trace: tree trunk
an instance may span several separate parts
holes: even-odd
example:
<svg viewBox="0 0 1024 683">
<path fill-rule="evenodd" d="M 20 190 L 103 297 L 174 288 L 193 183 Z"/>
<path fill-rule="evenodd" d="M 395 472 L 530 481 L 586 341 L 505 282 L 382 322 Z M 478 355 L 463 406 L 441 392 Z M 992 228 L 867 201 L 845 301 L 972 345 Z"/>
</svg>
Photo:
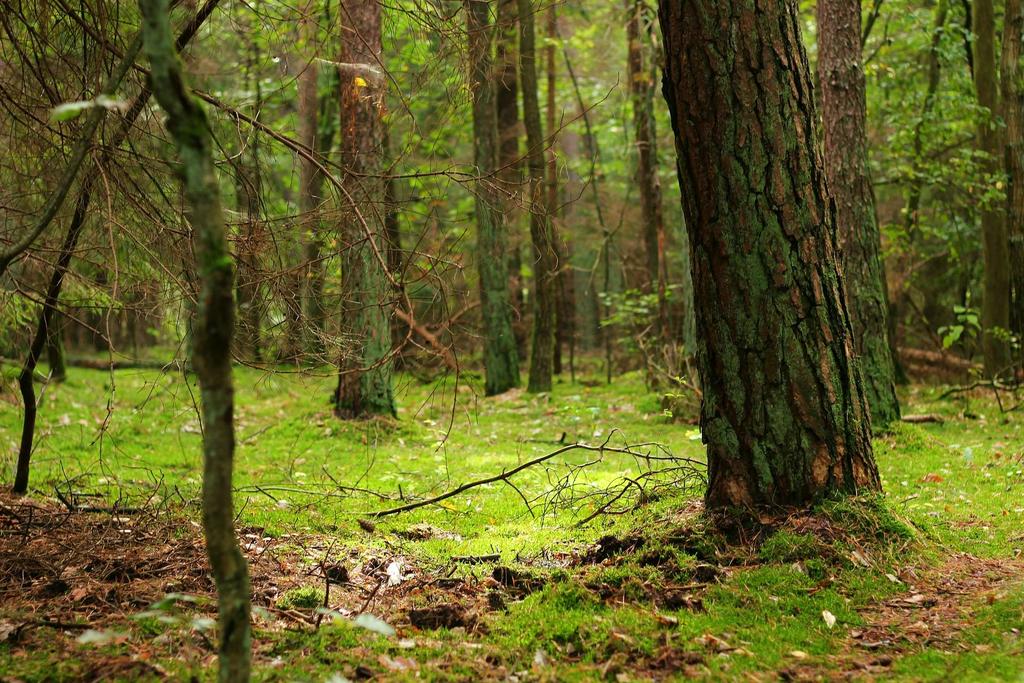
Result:
<svg viewBox="0 0 1024 683">
<path fill-rule="evenodd" d="M 880 482 L 871 447 L 868 409 L 853 353 L 852 333 L 840 272 L 835 221 L 815 143 L 815 116 L 808 61 L 802 45 L 796 1 L 752 4 L 738 0 L 660 0 L 660 16 L 666 51 L 665 91 L 676 137 L 679 179 L 691 250 L 698 336 L 697 362 L 704 394 L 700 427 L 707 446 L 709 481 L 706 501 L 709 508 L 752 507 L 762 505 L 806 505 L 833 493 L 879 490 Z"/>
<path fill-rule="evenodd" d="M 935 10 L 933 28 L 927 60 L 927 83 L 925 97 L 920 115 L 914 127 L 912 144 L 913 152 L 911 177 L 904 212 L 904 231 L 906 235 L 908 252 L 915 243 L 919 232 L 919 213 L 925 178 L 923 170 L 923 127 L 932 112 L 941 77 L 941 41 L 944 33 L 949 11 L 948 0 L 939 0 Z M 887 328 L 895 381 L 900 384 L 907 384 L 909 380 L 899 358 L 897 341 L 898 323 L 903 313 L 908 295 L 905 286 L 894 292 L 889 307 Z"/>
<path fill-rule="evenodd" d="M 1004 164 L 1008 180 L 1006 212 L 1009 262 L 1011 267 L 1011 328 L 1019 340 L 1016 362 L 1017 370 L 1024 370 L 1024 88 L 1021 80 L 1024 76 L 1021 61 L 1024 51 L 1024 3 L 1020 0 L 1007 0 L 1005 11 L 1001 73 L 1003 96 L 1003 116 L 1006 127 Z"/>
<path fill-rule="evenodd" d="M 323 180 L 318 167 L 313 161 L 299 156 L 299 193 L 298 204 L 302 237 L 304 263 L 300 283 L 300 301 L 304 348 L 307 353 L 316 354 L 323 349 L 323 326 L 325 314 L 322 298 L 323 288 L 323 269 L 320 261 L 323 243 L 319 215 Z M 319 111 L 318 84 L 319 64 L 316 57 L 318 46 L 318 33 L 315 15 L 316 0 L 308 0 L 300 24 L 300 34 L 307 49 L 307 63 L 298 77 L 298 123 L 297 127 L 298 141 L 310 150 L 316 150 L 318 146 Z"/>
<path fill-rule="evenodd" d="M 881 256 L 881 241 L 868 165 L 865 81 L 861 55 L 861 0 L 818 0 L 818 67 L 824 135 L 824 163 L 826 176 L 836 205 L 836 227 L 842 250 L 842 261 L 856 353 L 858 357 L 873 423 L 877 427 L 884 427 L 901 417 L 895 390 L 893 362 L 887 332 L 888 299 Z"/>
<path fill-rule="evenodd" d="M 48 331 L 46 346 L 47 358 L 50 371 L 50 380 L 57 383 L 63 383 L 67 377 L 64 343 L 64 328 L 65 316 L 56 310 L 53 315 Z"/>
<path fill-rule="evenodd" d="M 519 385 L 518 355 L 512 325 L 512 310 L 510 305 L 506 256 L 507 252 L 500 198 L 495 191 L 494 178 L 497 150 L 497 115 L 491 47 L 492 28 L 487 0 L 464 0 L 466 14 L 473 95 L 473 123 L 474 157 L 478 178 L 475 189 L 475 210 L 478 233 L 477 240 L 477 261 L 484 332 L 485 393 L 490 396 L 502 393 Z"/>
<path fill-rule="evenodd" d="M 499 0 L 496 28 L 496 94 L 498 136 L 497 177 L 500 183 L 509 251 L 508 263 L 511 304 L 513 308 L 513 324 L 519 360 L 526 361 L 528 354 L 528 329 L 526 324 L 524 290 L 522 279 L 522 241 L 519 225 L 519 212 L 515 199 L 518 195 L 521 178 L 520 145 L 520 128 L 517 79 L 518 75 L 516 40 L 518 20 L 517 0 Z"/>
<path fill-rule="evenodd" d="M 559 186 L 557 173 L 556 132 L 558 124 L 556 114 L 557 100 L 556 83 L 556 42 L 558 38 L 557 9 L 555 4 L 551 4 L 546 11 L 546 44 L 544 49 L 546 78 L 546 89 L 545 126 L 549 136 L 545 152 L 547 161 L 545 183 L 545 208 L 556 252 L 556 279 L 554 287 L 555 305 L 555 338 L 553 350 L 553 373 L 560 376 L 563 371 L 563 350 L 569 344 L 568 333 L 572 311 L 568 306 L 566 278 L 570 274 L 565 260 L 566 246 L 560 236 L 559 211 Z"/>
<path fill-rule="evenodd" d="M 999 333 L 1010 328 L 1009 314 L 1010 270 L 1006 222 L 1001 206 L 984 205 L 980 207 L 983 256 L 982 344 L 985 374 L 990 377 L 999 376 L 1010 368 L 1009 346 Z M 973 44 L 974 81 L 978 104 L 988 110 L 979 125 L 978 136 L 978 149 L 983 155 L 981 170 L 989 176 L 999 172 L 999 159 L 1003 156 L 998 129 L 995 119 L 999 112 L 995 57 L 995 18 L 992 0 L 973 0 L 972 26 L 975 36 Z"/>
<path fill-rule="evenodd" d="M 78 190 L 74 211 L 66 232 L 50 279 L 34 337 L 18 378 L 18 383 L 24 406 L 23 425 L 12 493 L 22 494 L 27 493 L 37 411 L 37 402 L 34 387 L 34 375 L 36 366 L 43 350 L 62 290 L 63 282 L 85 224 L 94 184 L 100 177 L 99 173 L 85 174 Z M 151 91 L 145 86 L 134 98 L 112 140 L 101 155 L 100 167 L 110 160 L 112 150 L 116 150 L 124 140 L 148 101 Z M 189 42 L 220 1 L 208 0 L 182 31 L 177 40 L 177 46 L 180 50 Z M 117 86 L 134 63 L 135 56 L 142 50 L 143 38 L 141 31 L 104 91 L 113 94 Z M 69 170 L 72 179 L 78 170 Z"/>
<path fill-rule="evenodd" d="M 528 150 L 527 161 L 529 180 L 530 229 L 534 255 L 534 319 L 528 389 L 531 393 L 551 391 L 552 386 L 555 312 L 556 304 L 555 290 L 557 273 L 557 252 L 544 202 L 545 173 L 544 144 L 539 106 L 534 23 L 534 11 L 531 0 L 517 0 L 520 29 L 520 70 L 523 95 L 523 117 L 526 129 Z"/>
<path fill-rule="evenodd" d="M 259 221 L 262 184 L 258 144 L 259 136 L 254 131 L 247 145 L 244 139 L 235 166 L 236 208 L 242 220 L 241 231 L 236 243 L 238 270 L 235 285 L 240 322 L 239 329 L 242 353 L 252 361 L 261 362 L 263 358 L 261 331 L 262 326 L 259 261 L 262 241 Z M 260 78 L 258 74 L 252 75 L 259 54 L 252 28 L 248 26 L 246 32 L 254 38 L 248 48 L 243 81 L 246 92 L 255 86 L 256 94 L 254 118 L 258 119 L 262 110 Z"/>
<path fill-rule="evenodd" d="M 640 200 L 642 221 L 642 236 L 645 249 L 647 284 L 648 291 L 657 294 L 658 302 L 657 333 L 665 342 L 669 342 L 671 329 L 667 297 L 667 270 L 665 254 L 665 233 L 660 182 L 658 175 L 657 141 L 655 132 L 654 93 L 651 68 L 645 57 L 644 13 L 646 4 L 643 0 L 626 0 L 628 52 L 628 78 L 633 110 L 634 140 L 637 151 L 636 183 Z"/>
<path fill-rule="evenodd" d="M 205 115 L 187 90 L 170 32 L 168 0 L 139 0 L 144 22 L 145 50 L 150 62 L 153 94 L 167 114 L 167 126 L 176 144 L 201 284 L 195 321 L 193 361 L 200 385 L 202 409 L 204 469 L 203 474 L 202 515 L 208 555 L 218 594 L 220 636 L 219 659 L 219 680 L 226 682 L 248 681 L 250 669 L 250 585 L 247 564 L 235 538 L 232 481 L 234 448 L 233 389 L 230 348 L 234 329 L 234 303 L 232 299 L 233 265 L 228 249 L 219 189 L 212 153 L 212 141 Z"/>
<path fill-rule="evenodd" d="M 385 80 L 381 70 L 381 5 L 374 0 L 345 0 L 340 7 L 340 17 L 345 31 L 341 58 L 341 88 L 340 125 L 346 186 L 351 188 L 354 204 L 344 208 L 344 240 L 346 247 L 342 267 L 343 314 L 342 327 L 354 350 L 344 352 L 339 367 L 339 378 L 335 398 L 336 413 L 342 417 L 361 417 L 371 415 L 395 415 L 392 380 L 391 315 L 391 293 L 387 273 L 387 240 L 384 213 L 385 184 L 381 177 L 385 138 L 383 121 Z"/>
<path fill-rule="evenodd" d="M 324 223 L 322 215 L 324 176 L 319 166 L 303 156 L 299 160 L 299 209 L 302 214 L 303 266 L 300 285 L 300 302 L 304 351 L 313 356 L 313 362 L 319 364 L 325 347 L 327 309 L 324 300 Z M 299 77 L 298 88 L 299 142 L 315 152 L 316 157 L 325 161 L 330 153 L 338 124 L 338 108 L 337 73 L 331 76 L 332 87 L 322 99 L 319 95 L 320 66 L 314 57 L 314 49 L 319 45 L 315 19 L 312 15 L 315 3 L 310 2 L 301 28 L 306 41 L 311 47 L 310 62 Z"/>
</svg>

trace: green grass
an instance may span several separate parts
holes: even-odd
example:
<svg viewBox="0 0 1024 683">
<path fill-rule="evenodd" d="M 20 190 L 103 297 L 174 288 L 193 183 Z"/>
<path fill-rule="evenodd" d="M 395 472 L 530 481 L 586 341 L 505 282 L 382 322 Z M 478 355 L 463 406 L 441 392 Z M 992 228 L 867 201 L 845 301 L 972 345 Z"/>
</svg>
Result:
<svg viewBox="0 0 1024 683">
<path fill-rule="evenodd" d="M 550 395 L 483 398 L 478 377 L 427 385 L 401 378 L 399 421 L 338 422 L 327 405 L 333 379 L 238 370 L 238 485 L 239 524 L 265 529 L 265 534 L 325 537 L 342 549 L 389 548 L 428 568 L 442 568 L 453 555 L 499 554 L 502 563 L 540 576 L 544 587 L 483 616 L 478 632 L 403 630 L 391 639 L 341 622 L 307 634 L 261 626 L 257 631 L 257 679 L 322 681 L 337 673 L 354 678 L 360 665 L 394 680 L 412 680 L 416 674 L 402 663 L 417 662 L 420 679 L 473 680 L 496 671 L 524 672 L 543 680 L 613 680 L 619 672 L 663 678 L 686 671 L 728 681 L 804 667 L 824 677 L 844 667 L 851 632 L 864 626 L 863 608 L 908 591 L 908 584 L 891 580 L 908 567 L 938 566 L 955 551 L 1012 561 L 1024 545 L 1024 414 L 1004 414 L 988 399 L 937 401 L 938 389 L 915 388 L 904 396 L 905 412 L 934 412 L 947 416 L 945 424 L 897 425 L 874 441 L 887 498 L 825 502 L 818 512 L 819 528 L 783 526 L 744 548 L 731 547 L 692 516 L 674 514 L 689 502 L 682 496 L 662 495 L 629 514 L 602 518 L 578 528 L 602 498 L 585 498 L 576 506 L 544 506 L 551 481 L 594 456 L 576 452 L 515 477 L 515 488 L 499 482 L 411 513 L 380 520 L 373 535 L 359 529 L 358 519 L 407 499 L 433 495 L 554 450 L 560 440 L 621 444 L 657 441 L 678 455 L 703 458 L 699 434 L 691 425 L 669 423 L 636 374 L 620 377 L 611 387 L 558 384 Z M 66 385 L 47 387 L 42 403 L 32 480 L 34 495 L 49 496 L 56 486 L 137 500 L 154 492 L 194 502 L 198 493 L 200 439 L 193 401 L 197 389 L 177 375 L 130 371 L 115 374 L 73 370 Z M 969 600 L 971 622 L 960 647 L 948 651 L 912 645 L 899 653 L 887 675 L 899 680 L 1023 680 L 1024 590 L 1019 583 L 988 601 L 984 595 Z M 84 664 L 52 644 L 27 653 L 0 644 L 0 672 L 28 681 L 81 675 Z M 598 538 L 609 535 L 642 537 L 641 547 L 600 564 L 552 570 L 546 557 L 585 550 Z M 0 481 L 10 483 L 21 415 L 8 372 L 0 413 Z M 577 494 L 598 491 L 640 471 L 630 457 L 609 454 L 581 474 Z M 692 605 L 671 607 L 662 597 L 675 586 L 706 582 L 709 563 L 717 576 Z M 318 585 L 287 592 L 278 606 L 307 609 L 323 598 Z M 210 676 L 203 662 L 164 660 L 160 663 L 175 674 Z M 428 523 L 436 532 L 422 541 L 395 534 Z M 128 624 L 133 640 L 151 636 L 158 624 Z M 340 490 L 338 484 L 380 492 L 390 500 Z M 484 577 L 489 567 L 460 567 L 457 575 Z M 830 629 L 822 615 L 825 610 L 837 619 Z M 168 627 L 168 638 L 180 637 L 181 627 Z"/>
</svg>

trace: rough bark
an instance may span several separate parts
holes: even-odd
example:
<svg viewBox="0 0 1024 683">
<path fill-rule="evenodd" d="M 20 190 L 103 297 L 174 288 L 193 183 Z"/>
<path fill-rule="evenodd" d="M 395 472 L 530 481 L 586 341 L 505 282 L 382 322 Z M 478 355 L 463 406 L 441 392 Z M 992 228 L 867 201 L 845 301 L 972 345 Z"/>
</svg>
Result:
<svg viewBox="0 0 1024 683">
<path fill-rule="evenodd" d="M 201 392 L 204 455 L 202 513 L 207 552 L 218 593 L 220 635 L 219 654 L 219 681 L 248 681 L 250 669 L 250 585 L 247 564 L 235 538 L 232 481 L 234 448 L 233 389 L 230 349 L 234 329 L 233 264 L 228 248 L 219 188 L 213 161 L 212 140 L 205 114 L 187 90 L 169 27 L 167 0 L 141 0 L 146 52 L 150 62 L 153 93 L 167 115 L 167 125 L 177 149 L 201 286 L 194 324 L 194 344 L 193 361 Z"/>
<path fill-rule="evenodd" d="M 667 341 L 671 330 L 667 297 L 667 268 L 665 254 L 666 237 L 658 166 L 657 143 L 654 112 L 654 97 L 653 74 L 649 59 L 645 59 L 645 2 L 641 0 L 626 0 L 628 52 L 628 78 L 633 111 L 634 141 L 637 152 L 636 183 L 641 206 L 642 234 L 646 258 L 647 290 L 658 295 L 657 333 Z"/>
<path fill-rule="evenodd" d="M 471 69 L 470 79 L 473 96 L 473 126 L 474 158 L 478 180 L 475 187 L 475 210 L 477 226 L 477 261 L 484 332 L 485 393 L 493 396 L 519 385 L 518 353 L 512 326 L 512 311 L 509 299 L 505 230 L 500 199 L 495 189 L 494 178 L 497 154 L 497 115 L 491 47 L 492 24 L 489 14 L 489 3 L 485 0 L 464 0 Z"/>
<path fill-rule="evenodd" d="M 534 21 L 534 9 L 530 0 L 517 0 L 520 30 L 519 58 L 523 105 L 523 117 L 526 129 L 528 151 L 527 156 L 530 229 L 534 260 L 534 317 L 528 389 L 531 393 L 550 391 L 552 387 L 555 312 L 556 308 L 555 291 L 557 272 L 557 251 L 544 202 L 545 173 L 544 144 L 539 104 Z"/>
<path fill-rule="evenodd" d="M 996 330 L 1008 330 L 1010 326 L 1009 314 L 1010 268 L 1006 222 L 1002 207 L 992 205 L 980 207 L 983 260 L 983 294 L 981 319 L 983 330 L 982 346 L 985 374 L 994 378 L 1010 369 L 1009 346 Z M 1003 155 L 998 126 L 994 119 L 999 111 L 995 55 L 995 18 L 992 0 L 975 0 L 972 4 L 972 25 L 975 36 L 973 43 L 974 81 L 978 103 L 990 112 L 978 123 L 978 149 L 984 156 L 980 169 L 987 174 L 998 173 Z"/>
<path fill-rule="evenodd" d="M 346 173 L 346 185 L 351 186 L 355 205 L 346 207 L 343 231 L 346 248 L 342 264 L 343 330 L 352 343 L 341 359 L 335 401 L 336 413 L 343 418 L 396 414 L 393 395 L 391 348 L 391 293 L 386 271 L 387 245 L 383 200 L 386 188 L 381 176 L 385 137 L 383 119 L 385 81 L 380 71 L 381 37 L 381 5 L 375 0 L 345 0 L 339 9 L 343 30 L 341 63 L 355 66 L 340 69 L 340 125 L 343 163 Z"/>
<path fill-rule="evenodd" d="M 1024 48 L 1024 4 L 1019 0 L 1006 0 L 1001 61 L 1001 75 L 1003 106 L 1003 117 L 1006 128 L 1005 132 L 1004 163 L 1008 180 L 1006 210 L 1009 261 L 1011 266 L 1010 281 L 1010 318 L 1011 328 L 1020 342 L 1016 363 L 1018 370 L 1024 370 L 1024 82 L 1024 71 L 1021 64 Z"/>
<path fill-rule="evenodd" d="M 701 425 L 707 448 L 709 483 L 706 500 L 709 508 L 806 505 L 832 493 L 877 490 L 881 485 L 871 449 L 868 409 L 853 355 L 852 332 L 840 273 L 834 215 L 815 142 L 815 114 L 808 61 L 801 42 L 797 4 L 792 0 L 754 4 L 737 0 L 660 0 L 660 16 L 666 51 L 665 89 L 676 139 L 679 179 L 691 250 L 698 336 L 696 357 L 703 390 Z"/>
<path fill-rule="evenodd" d="M 824 153 L 825 171 L 836 207 L 836 227 L 842 249 L 842 263 L 854 337 L 854 346 L 860 365 L 874 427 L 882 427 L 900 418 L 900 411 L 895 391 L 893 362 L 888 337 L 888 301 L 881 251 L 881 241 L 868 165 L 865 81 L 861 53 L 861 0 L 818 0 L 818 67 L 824 135 Z"/>
</svg>

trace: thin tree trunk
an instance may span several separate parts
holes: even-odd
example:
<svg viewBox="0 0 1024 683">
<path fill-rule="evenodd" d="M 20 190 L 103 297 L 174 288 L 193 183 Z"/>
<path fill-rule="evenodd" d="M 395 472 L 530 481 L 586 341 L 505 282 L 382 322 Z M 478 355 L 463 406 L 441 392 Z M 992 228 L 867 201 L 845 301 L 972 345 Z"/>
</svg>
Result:
<svg viewBox="0 0 1024 683">
<path fill-rule="evenodd" d="M 1010 324 L 1009 316 L 1010 268 L 1006 223 L 1001 206 L 980 206 L 983 255 L 982 345 L 985 374 L 994 378 L 1010 369 L 1009 346 L 996 330 L 1009 330 Z M 988 111 L 978 126 L 978 149 L 985 155 L 980 167 L 983 172 L 990 175 L 1000 171 L 999 160 L 1003 155 L 998 130 L 994 120 L 999 111 L 995 56 L 995 18 L 992 0 L 974 0 L 972 20 L 973 31 L 974 81 L 978 103 Z"/>
<path fill-rule="evenodd" d="M 53 314 L 46 344 L 47 360 L 50 372 L 50 380 L 57 383 L 63 383 L 67 377 L 64 343 L 64 328 L 65 316 L 58 311 Z"/>
<path fill-rule="evenodd" d="M 304 265 L 300 293 L 305 351 L 313 356 L 316 363 L 322 362 L 326 329 L 327 308 L 324 301 L 325 280 L 323 258 L 325 224 L 322 214 L 325 197 L 323 192 L 324 177 L 319 165 L 300 155 L 300 191 L 299 204 L 305 228 L 303 236 L 303 255 Z M 316 158 L 325 159 L 330 155 L 338 125 L 338 75 L 336 71 L 331 76 L 332 86 L 324 97 L 318 97 L 319 64 L 313 61 L 299 78 L 299 132 L 300 142 L 315 153 Z M 305 25 L 307 35 L 315 32 L 315 21 L 313 26 Z M 312 41 L 316 37 L 311 35 L 308 40 Z"/>
<path fill-rule="evenodd" d="M 808 60 L 803 48 L 796 1 L 754 5 L 741 0 L 661 0 L 659 7 L 666 52 L 665 91 L 676 137 L 679 179 L 691 249 L 698 333 L 697 359 L 703 391 L 701 426 L 707 449 L 709 480 L 706 502 L 709 508 L 749 508 L 762 505 L 806 505 L 833 493 L 878 490 L 880 482 L 871 447 L 868 408 L 853 354 L 852 331 L 840 271 L 835 224 L 819 156 L 815 150 L 815 115 Z"/>
<path fill-rule="evenodd" d="M 203 476 L 202 513 L 207 552 L 218 593 L 220 635 L 218 680 L 231 683 L 248 681 L 250 671 L 250 581 L 246 562 L 235 536 L 232 485 L 234 447 L 233 390 L 230 348 L 234 329 L 234 303 L 232 299 L 233 265 L 228 249 L 219 188 L 213 160 L 211 136 L 205 114 L 186 89 L 170 31 L 167 0 L 139 0 L 144 22 L 145 50 L 151 65 L 151 78 L 154 95 L 168 116 L 167 125 L 178 151 L 201 286 L 195 320 L 193 361 L 201 390 L 204 465 Z"/>
<path fill-rule="evenodd" d="M 532 342 L 528 389 L 532 393 L 551 391 L 552 386 L 555 312 L 556 304 L 555 289 L 557 274 L 557 252 L 544 202 L 545 173 L 544 144 L 539 105 L 534 23 L 534 11 L 530 0 L 517 0 L 520 29 L 520 70 L 523 95 L 523 116 L 527 134 L 531 240 L 533 244 L 535 280 L 533 338 Z"/>
<path fill-rule="evenodd" d="M 919 230 L 920 207 L 924 185 L 923 156 L 923 128 L 933 109 L 941 75 L 941 42 L 947 21 L 949 7 L 948 0 L 938 0 L 935 11 L 929 52 L 927 58 L 927 86 L 920 116 L 914 127 L 912 147 L 913 152 L 911 177 L 904 212 L 904 230 L 910 248 L 916 243 Z M 897 341 L 898 323 L 903 313 L 907 296 L 906 287 L 895 292 L 888 311 L 888 334 L 895 381 L 899 384 L 907 384 L 909 380 L 899 358 Z"/>
<path fill-rule="evenodd" d="M 556 135 L 557 124 L 556 109 L 557 105 L 556 76 L 556 42 L 558 38 L 557 9 L 555 4 L 550 4 L 546 14 L 546 44 L 544 49 L 546 77 L 546 88 L 545 127 L 548 132 L 548 147 L 545 151 L 547 160 L 545 182 L 546 187 L 545 207 L 557 256 L 557 274 L 554 288 L 555 300 L 555 339 L 553 353 L 553 373 L 560 376 L 563 371 L 563 349 L 569 344 L 568 333 L 572 311 L 568 308 L 566 278 L 570 274 L 565 261 L 566 246 L 560 236 L 559 213 L 559 186 L 557 172 Z"/>
<path fill-rule="evenodd" d="M 323 323 L 325 315 L 322 298 L 323 284 L 323 269 L 320 260 L 323 243 L 319 214 L 323 181 L 319 168 L 313 161 L 299 156 L 299 193 L 298 204 L 301 220 L 304 265 L 301 272 L 300 301 L 304 348 L 307 353 L 316 354 L 323 349 Z M 319 65 L 316 55 L 319 47 L 317 22 L 315 16 L 316 0 L 308 0 L 299 26 L 300 34 L 307 49 L 307 64 L 298 77 L 298 142 L 312 151 L 318 149 L 319 109 L 318 85 Z"/>
<path fill-rule="evenodd" d="M 73 214 L 63 241 L 50 279 L 34 337 L 23 365 L 18 381 L 24 407 L 24 415 L 16 471 L 12 491 L 15 495 L 27 493 L 37 411 L 37 402 L 34 387 L 34 373 L 48 336 L 61 294 L 64 279 L 85 224 L 94 184 L 100 177 L 99 173 L 92 173 L 85 176 L 79 188 Z M 112 140 L 101 156 L 99 167 L 103 167 L 111 159 L 111 151 L 119 147 L 149 100 L 152 91 L 145 85 L 132 102 Z M 205 4 L 179 35 L 176 49 L 184 48 L 221 0 L 208 0 Z M 142 49 L 143 39 L 140 31 L 135 54 Z"/>
<path fill-rule="evenodd" d="M 526 323 L 524 289 L 522 278 L 522 240 L 517 202 L 521 179 L 520 140 L 521 136 L 518 103 L 518 74 L 516 41 L 518 21 L 517 0 L 499 0 L 496 27 L 496 94 L 498 135 L 497 176 L 500 182 L 509 253 L 508 261 L 509 285 L 513 310 L 513 326 L 519 359 L 524 362 L 528 356 L 528 328 Z"/>
<path fill-rule="evenodd" d="M 836 227 L 842 249 L 843 268 L 854 337 L 854 347 L 859 360 L 873 423 L 877 427 L 883 427 L 900 418 L 900 410 L 895 391 L 893 362 L 887 332 L 888 303 L 881 252 L 881 241 L 868 165 L 865 81 L 861 53 L 861 0 L 818 0 L 818 67 L 824 134 L 824 168 L 836 206 Z"/>
<path fill-rule="evenodd" d="M 509 300 L 505 231 L 500 199 L 495 191 L 494 178 L 497 150 L 497 115 L 491 47 L 492 28 L 489 13 L 489 3 L 485 0 L 464 0 L 467 22 L 473 103 L 474 157 L 478 179 L 475 189 L 475 210 L 478 233 L 477 242 L 477 261 L 484 332 L 485 393 L 490 396 L 502 393 L 519 385 L 518 355 L 512 325 L 512 311 Z"/>
<path fill-rule="evenodd" d="M 648 291 L 658 294 L 657 334 L 666 343 L 670 341 L 671 329 L 667 296 L 667 268 L 665 254 L 666 238 L 658 166 L 657 143 L 654 112 L 654 92 L 651 69 L 645 58 L 645 33 L 643 28 L 646 3 L 642 0 L 626 0 L 628 52 L 628 77 L 633 110 L 634 138 L 637 154 L 636 182 L 641 205 L 642 235 L 645 248 Z"/>
<path fill-rule="evenodd" d="M 1018 338 L 1020 345 L 1016 362 L 1018 370 L 1024 370 L 1024 88 L 1021 80 L 1024 76 L 1021 61 L 1024 54 L 1024 4 L 1019 0 L 1007 0 L 1005 9 L 1001 77 L 1003 96 L 1003 117 L 1006 127 L 1004 164 L 1008 179 L 1006 215 L 1011 275 L 1010 318 L 1011 328 Z"/>
<path fill-rule="evenodd" d="M 253 132 L 248 148 L 243 147 L 235 165 L 236 207 L 242 219 L 242 232 L 236 244 L 238 270 L 235 285 L 240 322 L 239 333 L 243 353 L 256 362 L 262 362 L 262 348 L 261 329 L 262 325 L 259 266 L 261 235 L 261 227 L 259 223 L 262 183 L 258 145 L 259 135 Z M 254 116 L 258 121 L 261 111 L 261 90 L 259 74 L 252 76 L 259 51 L 253 35 L 252 44 L 248 47 L 243 79 L 246 91 L 252 88 L 255 79 L 256 103 Z M 251 25 L 247 31 L 252 34 Z"/>
<path fill-rule="evenodd" d="M 341 70 L 341 136 L 347 184 L 352 187 L 357 206 L 345 207 L 344 229 L 347 246 L 342 265 L 344 307 L 343 328 L 354 350 L 347 350 L 341 360 L 335 400 L 336 413 L 342 417 L 361 417 L 369 415 L 396 415 L 392 382 L 391 337 L 391 293 L 385 269 L 387 242 L 383 203 L 385 187 L 381 177 L 385 138 L 383 121 L 385 80 L 380 72 L 381 36 L 381 5 L 375 0 L 344 0 L 340 13 L 345 32 L 340 63 L 355 65 Z"/>
</svg>

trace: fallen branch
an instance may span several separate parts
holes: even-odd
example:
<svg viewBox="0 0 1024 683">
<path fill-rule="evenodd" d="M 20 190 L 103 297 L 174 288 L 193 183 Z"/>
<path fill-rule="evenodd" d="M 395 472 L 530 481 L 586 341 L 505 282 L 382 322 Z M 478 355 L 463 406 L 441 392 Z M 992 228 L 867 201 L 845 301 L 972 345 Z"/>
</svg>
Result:
<svg viewBox="0 0 1024 683">
<path fill-rule="evenodd" d="M 979 380 L 967 385 L 953 387 L 949 389 L 940 396 L 938 400 L 943 400 L 957 394 L 970 392 L 976 389 L 986 388 L 995 391 L 1012 391 L 1018 388 L 1014 385 L 1004 383 L 997 380 Z"/>
<path fill-rule="evenodd" d="M 470 564 L 482 564 L 500 561 L 500 555 L 496 553 L 494 554 L 471 556 L 452 556 L 451 561 L 455 563 Z"/>
<path fill-rule="evenodd" d="M 423 500 L 373 513 L 374 517 L 383 517 L 402 513 L 435 504 L 456 496 L 478 487 L 497 482 L 506 482 L 515 475 L 529 468 L 557 457 L 565 453 L 576 450 L 599 453 L 603 455 L 607 453 L 622 454 L 650 461 L 664 460 L 686 463 L 696 469 L 704 469 L 704 463 L 686 458 L 667 455 L 658 456 L 636 450 L 645 447 L 661 447 L 656 444 L 648 443 L 623 447 L 610 447 L 607 441 L 597 446 L 580 443 L 573 443 L 541 456 L 532 459 L 510 470 L 505 470 L 498 474 L 473 481 L 462 485 L 442 494 Z M 612 432 L 608 437 L 609 441 L 616 432 Z"/>
<path fill-rule="evenodd" d="M 901 417 L 901 421 L 905 423 L 915 424 L 936 423 L 941 424 L 945 422 L 945 419 L 941 416 L 937 414 L 930 414 L 905 415 Z"/>
</svg>

